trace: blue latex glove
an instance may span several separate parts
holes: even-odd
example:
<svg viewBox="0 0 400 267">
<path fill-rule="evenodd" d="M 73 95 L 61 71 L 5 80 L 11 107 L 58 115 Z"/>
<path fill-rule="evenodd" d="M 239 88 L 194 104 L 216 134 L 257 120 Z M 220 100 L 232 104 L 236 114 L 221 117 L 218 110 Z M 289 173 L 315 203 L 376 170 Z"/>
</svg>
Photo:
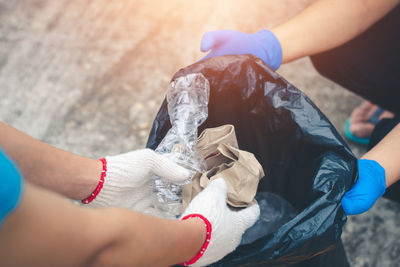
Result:
<svg viewBox="0 0 400 267">
<path fill-rule="evenodd" d="M 356 215 L 365 212 L 371 208 L 379 197 L 380 197 L 384 194 L 386 189 L 385 172 L 384 168 L 377 162 L 373 160 L 363 159 L 358 160 L 358 168 L 359 176 L 357 181 L 355 185 L 346 193 L 342 199 L 342 206 L 344 210 L 347 215 Z"/>
<path fill-rule="evenodd" d="M 14 210 L 16 209 L 21 197 L 22 193 L 23 184 L 22 177 L 18 170 L 16 165 L 12 161 L 4 152 L 0 147 L 0 165 L 1 175 L 0 182 L 1 180 L 0 189 L 0 226 L 5 218 Z"/>
<path fill-rule="evenodd" d="M 280 66 L 282 62 L 282 50 L 280 42 L 274 34 L 268 30 L 264 29 L 252 34 L 250 34 L 232 30 L 220 30 L 207 32 L 203 35 L 201 43 L 201 51 L 203 52 L 212 51 L 205 57 L 203 59 L 217 56 L 228 55 L 233 55 L 252 54 L 262 59 L 268 66 L 274 70 L 277 70 Z"/>
</svg>

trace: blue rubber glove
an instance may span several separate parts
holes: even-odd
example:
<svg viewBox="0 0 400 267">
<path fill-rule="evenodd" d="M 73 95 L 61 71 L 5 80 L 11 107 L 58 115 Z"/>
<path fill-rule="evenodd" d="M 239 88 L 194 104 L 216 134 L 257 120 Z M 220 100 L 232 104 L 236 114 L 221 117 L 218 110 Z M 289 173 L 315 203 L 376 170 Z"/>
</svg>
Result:
<svg viewBox="0 0 400 267">
<path fill-rule="evenodd" d="M 384 194 L 386 189 L 385 172 L 384 168 L 377 162 L 373 160 L 363 159 L 358 160 L 358 168 L 359 176 L 357 181 L 355 185 L 346 193 L 342 199 L 342 206 L 344 210 L 347 215 L 356 215 L 365 212 L 371 208 L 379 197 L 380 197 Z"/>
<path fill-rule="evenodd" d="M 233 55 L 252 54 L 262 59 L 268 66 L 274 70 L 277 70 L 280 66 L 282 62 L 282 50 L 280 42 L 274 34 L 268 30 L 264 29 L 252 34 L 250 34 L 232 30 L 220 30 L 207 32 L 203 35 L 201 43 L 201 51 L 204 52 L 211 51 L 204 59 L 217 56 L 228 55 Z"/>
<path fill-rule="evenodd" d="M 5 153 L 0 147 L 0 165 L 1 175 L 0 182 L 1 180 L 0 189 L 0 226 L 5 218 L 14 210 L 16 209 L 20 200 L 22 195 L 23 183 L 22 177 L 16 166 L 12 161 Z"/>
</svg>

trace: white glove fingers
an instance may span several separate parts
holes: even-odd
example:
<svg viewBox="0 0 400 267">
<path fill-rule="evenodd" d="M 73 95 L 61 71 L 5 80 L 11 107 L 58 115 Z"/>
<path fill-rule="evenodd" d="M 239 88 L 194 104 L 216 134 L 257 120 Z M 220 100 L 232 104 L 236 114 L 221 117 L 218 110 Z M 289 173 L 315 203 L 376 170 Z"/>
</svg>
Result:
<svg viewBox="0 0 400 267">
<path fill-rule="evenodd" d="M 184 214 L 196 213 L 200 213 L 207 217 L 212 214 L 218 210 L 223 210 L 228 209 L 226 204 L 227 194 L 227 189 L 226 182 L 222 178 L 218 178 L 210 183 L 205 189 L 192 199 L 185 211 Z"/>
<path fill-rule="evenodd" d="M 208 195 L 209 199 L 214 199 L 214 200 L 217 205 L 222 205 L 220 204 L 226 205 L 227 197 L 227 185 L 224 179 L 222 178 L 218 178 L 214 180 L 199 194 Z"/>
<path fill-rule="evenodd" d="M 188 179 L 189 179 L 190 174 L 189 170 L 186 169 L 173 162 L 163 155 L 157 154 L 153 150 L 149 159 L 151 160 L 151 169 L 152 173 L 171 182 L 182 182 Z"/>
<path fill-rule="evenodd" d="M 257 203 L 237 212 L 234 212 L 237 220 L 240 223 L 237 226 L 241 228 L 242 232 L 246 231 L 249 228 L 258 220 L 260 213 L 260 209 L 258 204 Z"/>
</svg>

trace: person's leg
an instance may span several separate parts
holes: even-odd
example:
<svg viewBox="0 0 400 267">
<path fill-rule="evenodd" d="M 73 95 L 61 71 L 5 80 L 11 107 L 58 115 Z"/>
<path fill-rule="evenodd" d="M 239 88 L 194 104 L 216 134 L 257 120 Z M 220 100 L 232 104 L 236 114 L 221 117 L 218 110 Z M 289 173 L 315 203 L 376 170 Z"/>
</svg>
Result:
<svg viewBox="0 0 400 267">
<path fill-rule="evenodd" d="M 400 69 L 397 64 L 400 60 L 400 53 L 398 49 L 400 46 L 400 5 L 380 21 L 358 37 L 341 46 L 326 52 L 311 57 L 312 62 L 319 73 L 348 89 L 372 102 L 366 102 L 355 108 L 345 126 L 345 134 L 349 139 L 359 143 L 368 143 L 370 135 L 378 120 L 376 118 L 380 119 L 393 117 L 393 113 L 388 111 L 400 114 L 400 105 L 398 104 L 400 96 Z M 382 109 L 386 109 L 382 113 Z"/>
<path fill-rule="evenodd" d="M 400 70 L 399 66 L 400 58 L 400 6 L 398 6 L 385 17 L 361 35 L 341 46 L 326 52 L 312 56 L 311 59 L 316 69 L 324 76 L 343 86 L 347 89 L 367 99 L 383 108 L 400 114 L 400 106 L 399 102 L 400 96 Z"/>
<path fill-rule="evenodd" d="M 394 114 L 391 112 L 383 109 L 369 101 L 366 101 L 354 109 L 350 117 L 346 122 L 345 129 L 345 133 L 346 137 L 350 138 L 359 143 L 368 144 L 372 132 L 376 125 L 381 119 L 394 117 Z"/>
</svg>

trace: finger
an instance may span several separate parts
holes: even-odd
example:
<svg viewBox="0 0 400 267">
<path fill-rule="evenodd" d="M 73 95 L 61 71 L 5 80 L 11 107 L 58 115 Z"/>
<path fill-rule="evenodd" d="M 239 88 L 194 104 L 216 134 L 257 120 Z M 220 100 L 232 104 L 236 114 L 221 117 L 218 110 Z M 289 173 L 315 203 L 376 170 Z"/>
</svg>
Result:
<svg viewBox="0 0 400 267">
<path fill-rule="evenodd" d="M 345 195 L 342 199 L 341 204 L 342 202 L 342 207 L 346 215 L 353 215 L 360 214 L 356 211 L 355 204 L 356 204 L 355 201 L 351 200 L 351 198 L 350 198 Z"/>
<path fill-rule="evenodd" d="M 360 185 L 359 180 L 353 187 L 352 189 L 347 192 L 344 196 L 341 201 L 343 210 L 345 211 L 346 215 L 357 215 L 363 213 L 367 211 L 372 207 L 376 200 L 377 199 L 372 199 L 366 195 L 365 194 L 362 189 L 360 191 Z"/>
<path fill-rule="evenodd" d="M 202 52 L 206 52 L 214 48 L 215 48 L 225 41 L 228 36 L 232 31 L 233 30 L 217 30 L 215 31 L 211 31 L 207 32 L 203 35 L 200 48 Z"/>
<path fill-rule="evenodd" d="M 243 227 L 240 229 L 244 232 L 245 231 L 253 225 L 258 219 L 260 215 L 260 209 L 258 203 L 256 203 L 242 210 L 238 211 L 237 212 L 233 211 L 239 220 L 240 223 L 239 227 Z"/>
<path fill-rule="evenodd" d="M 361 205 L 360 200 L 363 200 L 365 197 L 363 193 L 364 190 L 362 188 L 362 183 L 359 178 L 356 183 L 350 190 L 346 192 L 341 201 L 343 210 L 345 211 L 346 215 L 355 215 L 365 212 L 361 210 L 360 203 Z"/>
<path fill-rule="evenodd" d="M 211 57 L 210 54 L 211 53 L 208 54 L 204 57 L 197 61 L 196 63 L 204 60 Z"/>
<path fill-rule="evenodd" d="M 199 195 L 207 199 L 213 199 L 217 205 L 226 205 L 227 195 L 227 186 L 225 180 L 222 178 L 217 178 L 210 183 Z"/>
<path fill-rule="evenodd" d="M 203 52 L 206 52 L 212 49 L 214 46 L 216 39 L 216 32 L 218 31 L 209 31 L 211 32 L 206 32 L 202 37 L 200 50 Z"/>
<path fill-rule="evenodd" d="M 165 156 L 158 154 L 154 152 L 152 156 L 152 160 L 151 169 L 152 173 L 167 180 L 171 182 L 182 182 L 190 178 L 190 172 L 186 169 L 173 162 L 170 160 Z"/>
<path fill-rule="evenodd" d="M 216 56 L 216 53 L 213 51 L 210 52 L 204 57 L 197 61 L 198 62 L 202 61 L 206 59 L 211 58 Z"/>
<path fill-rule="evenodd" d="M 217 50 L 213 50 L 210 52 L 204 57 L 197 62 L 199 62 L 206 59 L 218 56 L 220 56 L 227 55 L 222 51 Z"/>
</svg>

